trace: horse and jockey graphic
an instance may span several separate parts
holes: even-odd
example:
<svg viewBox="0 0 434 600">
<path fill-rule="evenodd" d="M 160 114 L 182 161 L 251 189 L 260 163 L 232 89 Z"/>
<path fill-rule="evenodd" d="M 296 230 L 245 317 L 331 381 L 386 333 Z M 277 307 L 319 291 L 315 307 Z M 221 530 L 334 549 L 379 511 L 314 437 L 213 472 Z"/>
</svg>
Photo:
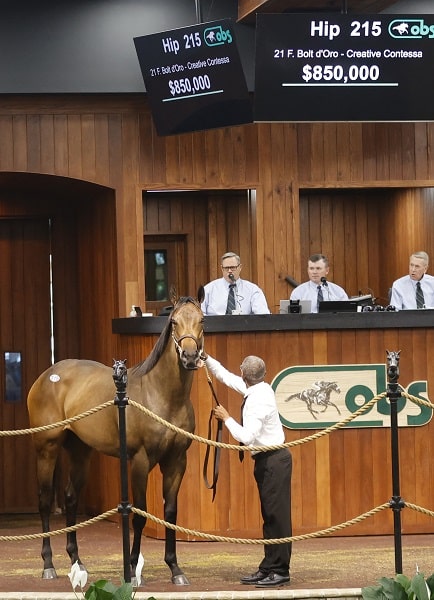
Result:
<svg viewBox="0 0 434 600">
<path fill-rule="evenodd" d="M 317 414 L 325 412 L 329 406 L 333 406 L 340 416 L 341 413 L 338 407 L 330 398 L 333 391 L 339 394 L 341 390 L 336 382 L 319 380 L 314 383 L 311 387 L 305 389 L 300 392 L 291 395 L 284 401 L 287 402 L 293 399 L 298 399 L 306 403 L 307 408 L 313 417 L 313 418 L 317 420 Z"/>
</svg>

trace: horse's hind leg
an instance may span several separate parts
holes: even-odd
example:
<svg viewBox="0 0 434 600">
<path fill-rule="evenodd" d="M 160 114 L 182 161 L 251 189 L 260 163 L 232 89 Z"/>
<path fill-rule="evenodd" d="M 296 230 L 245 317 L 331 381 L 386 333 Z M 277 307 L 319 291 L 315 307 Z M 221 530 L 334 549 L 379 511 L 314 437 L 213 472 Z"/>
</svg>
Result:
<svg viewBox="0 0 434 600">
<path fill-rule="evenodd" d="M 58 457 L 60 446 L 60 440 L 54 439 L 44 440 L 35 435 L 35 445 L 37 456 L 37 476 L 39 488 L 38 492 L 39 496 L 39 511 L 42 527 L 42 532 L 46 533 L 50 531 L 50 516 L 54 498 L 54 487 L 53 483 L 54 471 Z M 44 537 L 42 544 L 41 555 L 43 562 L 43 567 L 42 578 L 47 579 L 51 579 L 58 578 L 53 564 L 50 537 Z"/>
<path fill-rule="evenodd" d="M 81 490 L 86 482 L 89 468 L 91 448 L 85 444 L 73 433 L 69 431 L 64 446 L 69 455 L 70 463 L 69 479 L 65 491 L 65 506 L 66 526 L 68 527 L 76 525 L 77 509 Z M 76 531 L 67 533 L 67 542 L 66 549 L 72 564 L 78 562 L 82 570 L 86 570 L 79 557 Z"/>
</svg>

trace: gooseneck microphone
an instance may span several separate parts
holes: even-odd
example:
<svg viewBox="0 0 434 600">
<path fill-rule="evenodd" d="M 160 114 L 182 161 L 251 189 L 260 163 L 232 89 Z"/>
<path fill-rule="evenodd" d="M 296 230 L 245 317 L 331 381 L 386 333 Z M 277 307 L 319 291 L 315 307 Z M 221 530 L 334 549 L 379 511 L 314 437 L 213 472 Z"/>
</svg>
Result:
<svg viewBox="0 0 434 600">
<path fill-rule="evenodd" d="M 228 275 L 228 276 L 232 283 L 236 282 L 235 281 L 235 278 L 232 272 L 231 271 Z"/>
<path fill-rule="evenodd" d="M 328 285 L 326 277 L 321 277 L 321 282 L 323 286 L 328 287 Z"/>
</svg>

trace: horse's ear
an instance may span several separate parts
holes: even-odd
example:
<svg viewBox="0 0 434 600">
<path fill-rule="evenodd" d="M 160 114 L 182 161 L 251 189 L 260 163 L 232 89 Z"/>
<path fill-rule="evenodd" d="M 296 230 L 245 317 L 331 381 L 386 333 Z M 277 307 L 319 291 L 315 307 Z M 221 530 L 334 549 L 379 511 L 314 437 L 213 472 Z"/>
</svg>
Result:
<svg viewBox="0 0 434 600">
<path fill-rule="evenodd" d="M 200 286 L 197 293 L 197 298 L 199 303 L 202 304 L 203 301 L 205 297 L 204 287 L 205 286 L 201 285 Z"/>
<path fill-rule="evenodd" d="M 173 283 L 170 287 L 169 293 L 169 297 L 173 306 L 175 306 L 178 300 L 177 290 L 175 285 Z"/>
</svg>

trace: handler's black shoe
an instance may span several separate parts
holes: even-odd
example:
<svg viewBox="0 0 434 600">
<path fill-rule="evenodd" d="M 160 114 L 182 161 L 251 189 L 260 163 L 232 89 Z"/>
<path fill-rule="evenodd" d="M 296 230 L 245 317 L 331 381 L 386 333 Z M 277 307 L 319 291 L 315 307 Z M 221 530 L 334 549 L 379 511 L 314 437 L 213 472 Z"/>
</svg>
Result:
<svg viewBox="0 0 434 600">
<path fill-rule="evenodd" d="M 243 584 L 255 584 L 268 577 L 267 573 L 264 572 L 260 570 L 258 570 L 258 571 L 250 575 L 243 576 L 239 581 Z"/>
<path fill-rule="evenodd" d="M 290 582 L 290 575 L 280 575 L 271 571 L 268 576 L 260 580 L 256 583 L 256 587 L 261 588 L 276 587 Z"/>
</svg>

